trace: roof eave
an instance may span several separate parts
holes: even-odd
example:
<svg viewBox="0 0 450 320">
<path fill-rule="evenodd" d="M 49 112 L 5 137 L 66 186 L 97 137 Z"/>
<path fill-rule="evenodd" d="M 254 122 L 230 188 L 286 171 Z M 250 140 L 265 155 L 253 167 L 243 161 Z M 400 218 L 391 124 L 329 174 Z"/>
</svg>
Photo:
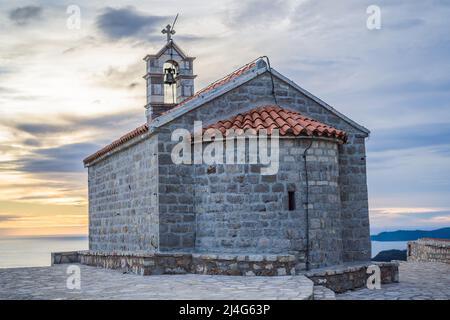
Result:
<svg viewBox="0 0 450 320">
<path fill-rule="evenodd" d="M 92 159 L 89 159 L 92 155 L 88 157 L 83 160 L 83 164 L 85 168 L 91 166 L 100 161 L 120 151 L 130 147 L 136 144 L 150 136 L 150 132 L 145 132 L 141 134 L 136 136 L 124 143 L 112 149 L 107 152 L 100 155 L 99 156 Z"/>
</svg>

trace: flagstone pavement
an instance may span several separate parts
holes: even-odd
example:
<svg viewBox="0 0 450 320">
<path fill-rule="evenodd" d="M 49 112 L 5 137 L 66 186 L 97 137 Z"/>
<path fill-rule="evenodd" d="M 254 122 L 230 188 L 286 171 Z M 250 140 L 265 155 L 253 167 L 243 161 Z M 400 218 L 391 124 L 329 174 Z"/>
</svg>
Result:
<svg viewBox="0 0 450 320">
<path fill-rule="evenodd" d="M 74 265 L 80 267 L 81 289 L 68 289 L 66 283 L 68 278 L 67 269 L 69 265 L 64 264 L 47 267 L 19 268 L 0 269 L 0 299 L 237 299 L 293 299 L 300 300 L 313 298 L 313 286 L 311 281 L 303 276 L 261 277 L 218 276 L 200 275 L 176 275 L 142 276 L 130 274 L 124 274 L 119 271 L 79 265 Z M 341 300 L 357 299 L 366 300 L 397 300 L 450 299 L 450 265 L 442 263 L 401 262 L 400 267 L 400 283 L 382 285 L 380 290 L 361 289 L 336 295 L 336 299 Z M 315 286 L 314 291 L 314 298 L 320 300 L 334 299 L 334 293 L 325 287 Z"/>
<path fill-rule="evenodd" d="M 124 274 L 119 271 L 80 265 L 80 279 L 81 289 L 68 290 L 66 284 L 68 278 L 67 271 L 68 263 L 49 267 L 18 268 L 0 269 L 0 299 L 176 299 L 229 299 L 242 300 L 265 299 L 269 300 L 282 299 L 292 299 L 297 300 L 312 299 L 313 291 L 313 282 L 304 276 L 256 277 L 199 275 L 194 274 L 178 275 L 165 275 L 143 276 L 131 274 Z"/>
<path fill-rule="evenodd" d="M 349 291 L 345 293 L 336 295 L 336 300 L 450 300 L 450 264 L 435 262 L 401 262 L 399 266 L 399 283 L 382 285 L 380 290 L 370 290 L 366 288 L 353 291 Z"/>
</svg>

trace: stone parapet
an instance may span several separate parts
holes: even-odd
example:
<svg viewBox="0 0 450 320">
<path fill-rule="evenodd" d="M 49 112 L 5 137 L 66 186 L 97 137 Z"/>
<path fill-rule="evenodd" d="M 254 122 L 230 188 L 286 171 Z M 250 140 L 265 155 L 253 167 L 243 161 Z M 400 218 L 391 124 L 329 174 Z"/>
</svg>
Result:
<svg viewBox="0 0 450 320">
<path fill-rule="evenodd" d="M 112 252 L 90 251 L 78 251 L 80 252 L 60 253 L 56 253 L 52 254 L 52 263 L 56 264 L 65 263 L 73 263 L 77 262 L 87 265 L 119 270 L 123 272 L 144 275 L 179 274 L 185 274 L 192 273 L 196 274 L 217 275 L 254 276 L 273 276 L 296 275 L 297 260 L 294 255 L 248 254 L 220 254 L 161 252 L 154 253 L 148 252 Z"/>
<path fill-rule="evenodd" d="M 79 255 L 77 251 L 72 251 L 68 252 L 59 252 L 51 253 L 51 265 L 58 264 L 74 263 L 78 263 L 80 262 Z"/>
<path fill-rule="evenodd" d="M 423 238 L 415 241 L 409 241 L 407 247 L 407 261 L 428 262 L 441 262 L 450 264 L 450 240 L 444 239 Z"/>
<path fill-rule="evenodd" d="M 257 276 L 274 276 L 295 275 L 296 273 L 295 267 L 297 259 L 292 255 L 273 255 L 269 254 L 261 255 L 244 255 L 220 254 L 216 255 L 206 254 L 192 254 L 192 273 L 203 274 Z"/>
<path fill-rule="evenodd" d="M 381 277 L 381 283 L 384 284 L 391 283 L 399 281 L 399 277 L 398 262 L 364 262 L 357 264 L 347 264 L 334 266 L 330 266 L 325 268 L 314 269 L 306 273 L 305 276 L 312 280 L 314 284 L 327 287 L 337 293 L 341 293 L 350 290 L 365 287 L 367 283 L 367 278 L 371 275 L 367 273 L 367 268 L 371 265 L 376 265 L 380 267 Z"/>
<path fill-rule="evenodd" d="M 239 276 L 284 276 L 303 275 L 310 279 L 316 286 L 323 286 L 338 293 L 365 287 L 369 276 L 366 269 L 371 265 L 376 265 L 380 267 L 381 275 L 381 283 L 385 284 L 399 281 L 398 262 L 365 262 L 354 264 L 337 265 L 324 268 L 314 269 L 307 272 L 298 268 L 298 260 L 294 255 L 286 254 L 244 254 L 173 252 L 113 252 L 91 251 L 81 251 L 77 252 L 52 253 L 52 264 L 76 263 L 105 268 L 119 270 L 125 273 L 131 273 L 141 275 L 186 274 L 220 275 Z"/>
</svg>

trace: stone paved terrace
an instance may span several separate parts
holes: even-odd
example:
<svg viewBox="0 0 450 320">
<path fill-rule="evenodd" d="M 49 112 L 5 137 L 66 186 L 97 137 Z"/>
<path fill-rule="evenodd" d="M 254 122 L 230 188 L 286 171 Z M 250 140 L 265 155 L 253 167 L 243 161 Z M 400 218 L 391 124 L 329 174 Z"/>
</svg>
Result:
<svg viewBox="0 0 450 320">
<path fill-rule="evenodd" d="M 124 274 L 119 271 L 80 265 L 81 273 L 81 290 L 67 290 L 66 285 L 66 269 L 69 265 L 65 264 L 48 267 L 0 269 L 0 299 L 165 299 L 233 299 L 237 300 L 248 299 L 266 299 L 270 300 L 281 299 L 303 300 L 312 298 L 313 292 L 313 285 L 312 281 L 303 276 L 255 277 L 195 275 L 194 274 L 141 276 L 132 274 Z"/>
<path fill-rule="evenodd" d="M 399 275 L 400 279 L 399 283 L 387 284 L 382 286 L 381 290 L 370 290 L 366 288 L 348 292 L 342 294 L 336 295 L 336 300 L 429 300 L 450 300 L 450 264 L 435 262 L 401 262 L 399 266 Z"/>
<path fill-rule="evenodd" d="M 313 288 L 310 280 L 300 276 L 264 277 L 216 276 L 190 274 L 184 275 L 141 276 L 130 274 L 123 274 L 118 271 L 80 265 L 82 282 L 80 291 L 66 289 L 66 269 L 68 264 L 49 267 L 30 268 L 0 269 L 0 299 L 307 299 L 311 298 Z M 374 290 L 362 289 L 336 295 L 336 299 L 363 299 L 367 300 L 378 299 L 450 299 L 450 265 L 442 263 L 416 262 L 401 262 L 400 267 L 400 283 L 382 285 L 382 290 Z M 333 293 L 324 287 L 316 286 L 314 290 L 314 299 L 320 300 L 327 299 L 334 299 Z"/>
</svg>

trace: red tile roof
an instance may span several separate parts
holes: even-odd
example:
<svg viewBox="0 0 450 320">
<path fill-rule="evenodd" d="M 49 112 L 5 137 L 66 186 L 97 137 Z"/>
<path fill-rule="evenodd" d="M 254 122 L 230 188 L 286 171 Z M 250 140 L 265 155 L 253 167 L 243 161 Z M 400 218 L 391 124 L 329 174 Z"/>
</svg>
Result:
<svg viewBox="0 0 450 320">
<path fill-rule="evenodd" d="M 119 138 L 88 157 L 83 160 L 84 164 L 87 164 L 98 158 L 111 151 L 117 147 L 131 140 L 136 137 L 145 133 L 148 132 L 148 126 L 149 125 L 145 124 L 140 126 Z"/>
<path fill-rule="evenodd" d="M 269 135 L 273 129 L 278 129 L 280 136 L 286 136 L 290 135 L 297 136 L 314 136 L 335 138 L 345 142 L 347 138 L 346 132 L 339 130 L 315 120 L 303 116 L 298 112 L 287 110 L 275 105 L 268 105 L 253 109 L 247 112 L 238 114 L 229 119 L 220 121 L 203 129 L 206 130 L 210 128 L 218 129 L 225 135 L 227 129 L 241 130 L 252 129 L 257 130 L 266 129 Z M 148 132 L 148 125 L 144 124 L 121 137 L 83 160 L 85 165 L 93 161 L 134 138 Z"/>
<path fill-rule="evenodd" d="M 197 92 L 192 96 L 187 98 L 178 104 L 173 108 L 163 113 L 164 114 L 169 113 L 173 110 L 183 106 L 188 102 L 193 100 L 208 92 L 220 87 L 236 78 L 240 76 L 249 70 L 256 66 L 257 60 L 249 63 L 234 71 L 228 75 L 214 82 Z"/>
<path fill-rule="evenodd" d="M 263 128 L 269 131 L 275 128 L 280 129 L 280 135 L 294 135 L 321 136 L 337 138 L 345 142 L 347 137 L 346 133 L 312 119 L 304 117 L 299 113 L 283 109 L 277 106 L 264 106 L 236 116 L 228 120 L 221 121 L 210 127 L 214 127 L 225 133 L 225 130 L 231 127 L 235 129 L 243 129 L 252 128 L 257 130 Z M 226 84 L 245 73 L 256 66 L 257 60 L 247 64 L 224 77 L 216 81 L 199 91 L 191 97 L 187 98 L 165 113 L 169 113 L 173 110 L 183 106 L 188 102 L 193 100 L 208 92 Z M 148 132 L 148 125 L 144 124 L 119 138 L 83 160 L 84 164 L 88 164 L 134 138 Z"/>
<path fill-rule="evenodd" d="M 348 136 L 344 131 L 336 129 L 313 119 L 305 117 L 298 112 L 287 110 L 275 105 L 268 105 L 256 108 L 244 113 L 241 113 L 229 119 L 220 121 L 203 129 L 205 130 L 212 128 L 220 130 L 224 136 L 227 129 L 241 130 L 252 129 L 257 130 L 266 129 L 269 135 L 273 129 L 278 129 L 280 136 L 285 136 L 289 135 L 298 136 L 302 135 L 307 136 L 329 137 L 338 139 L 345 142 Z"/>
<path fill-rule="evenodd" d="M 172 110 L 183 106 L 188 102 L 197 98 L 203 94 L 213 90 L 227 83 L 240 76 L 249 70 L 256 66 L 257 61 L 255 60 L 234 71 L 228 75 L 212 83 L 198 92 L 192 96 L 184 100 L 178 104 L 173 108 L 162 114 L 168 113 Z M 84 164 L 87 164 L 91 162 L 130 140 L 148 131 L 148 127 L 146 123 L 119 138 L 83 160 Z"/>
</svg>

